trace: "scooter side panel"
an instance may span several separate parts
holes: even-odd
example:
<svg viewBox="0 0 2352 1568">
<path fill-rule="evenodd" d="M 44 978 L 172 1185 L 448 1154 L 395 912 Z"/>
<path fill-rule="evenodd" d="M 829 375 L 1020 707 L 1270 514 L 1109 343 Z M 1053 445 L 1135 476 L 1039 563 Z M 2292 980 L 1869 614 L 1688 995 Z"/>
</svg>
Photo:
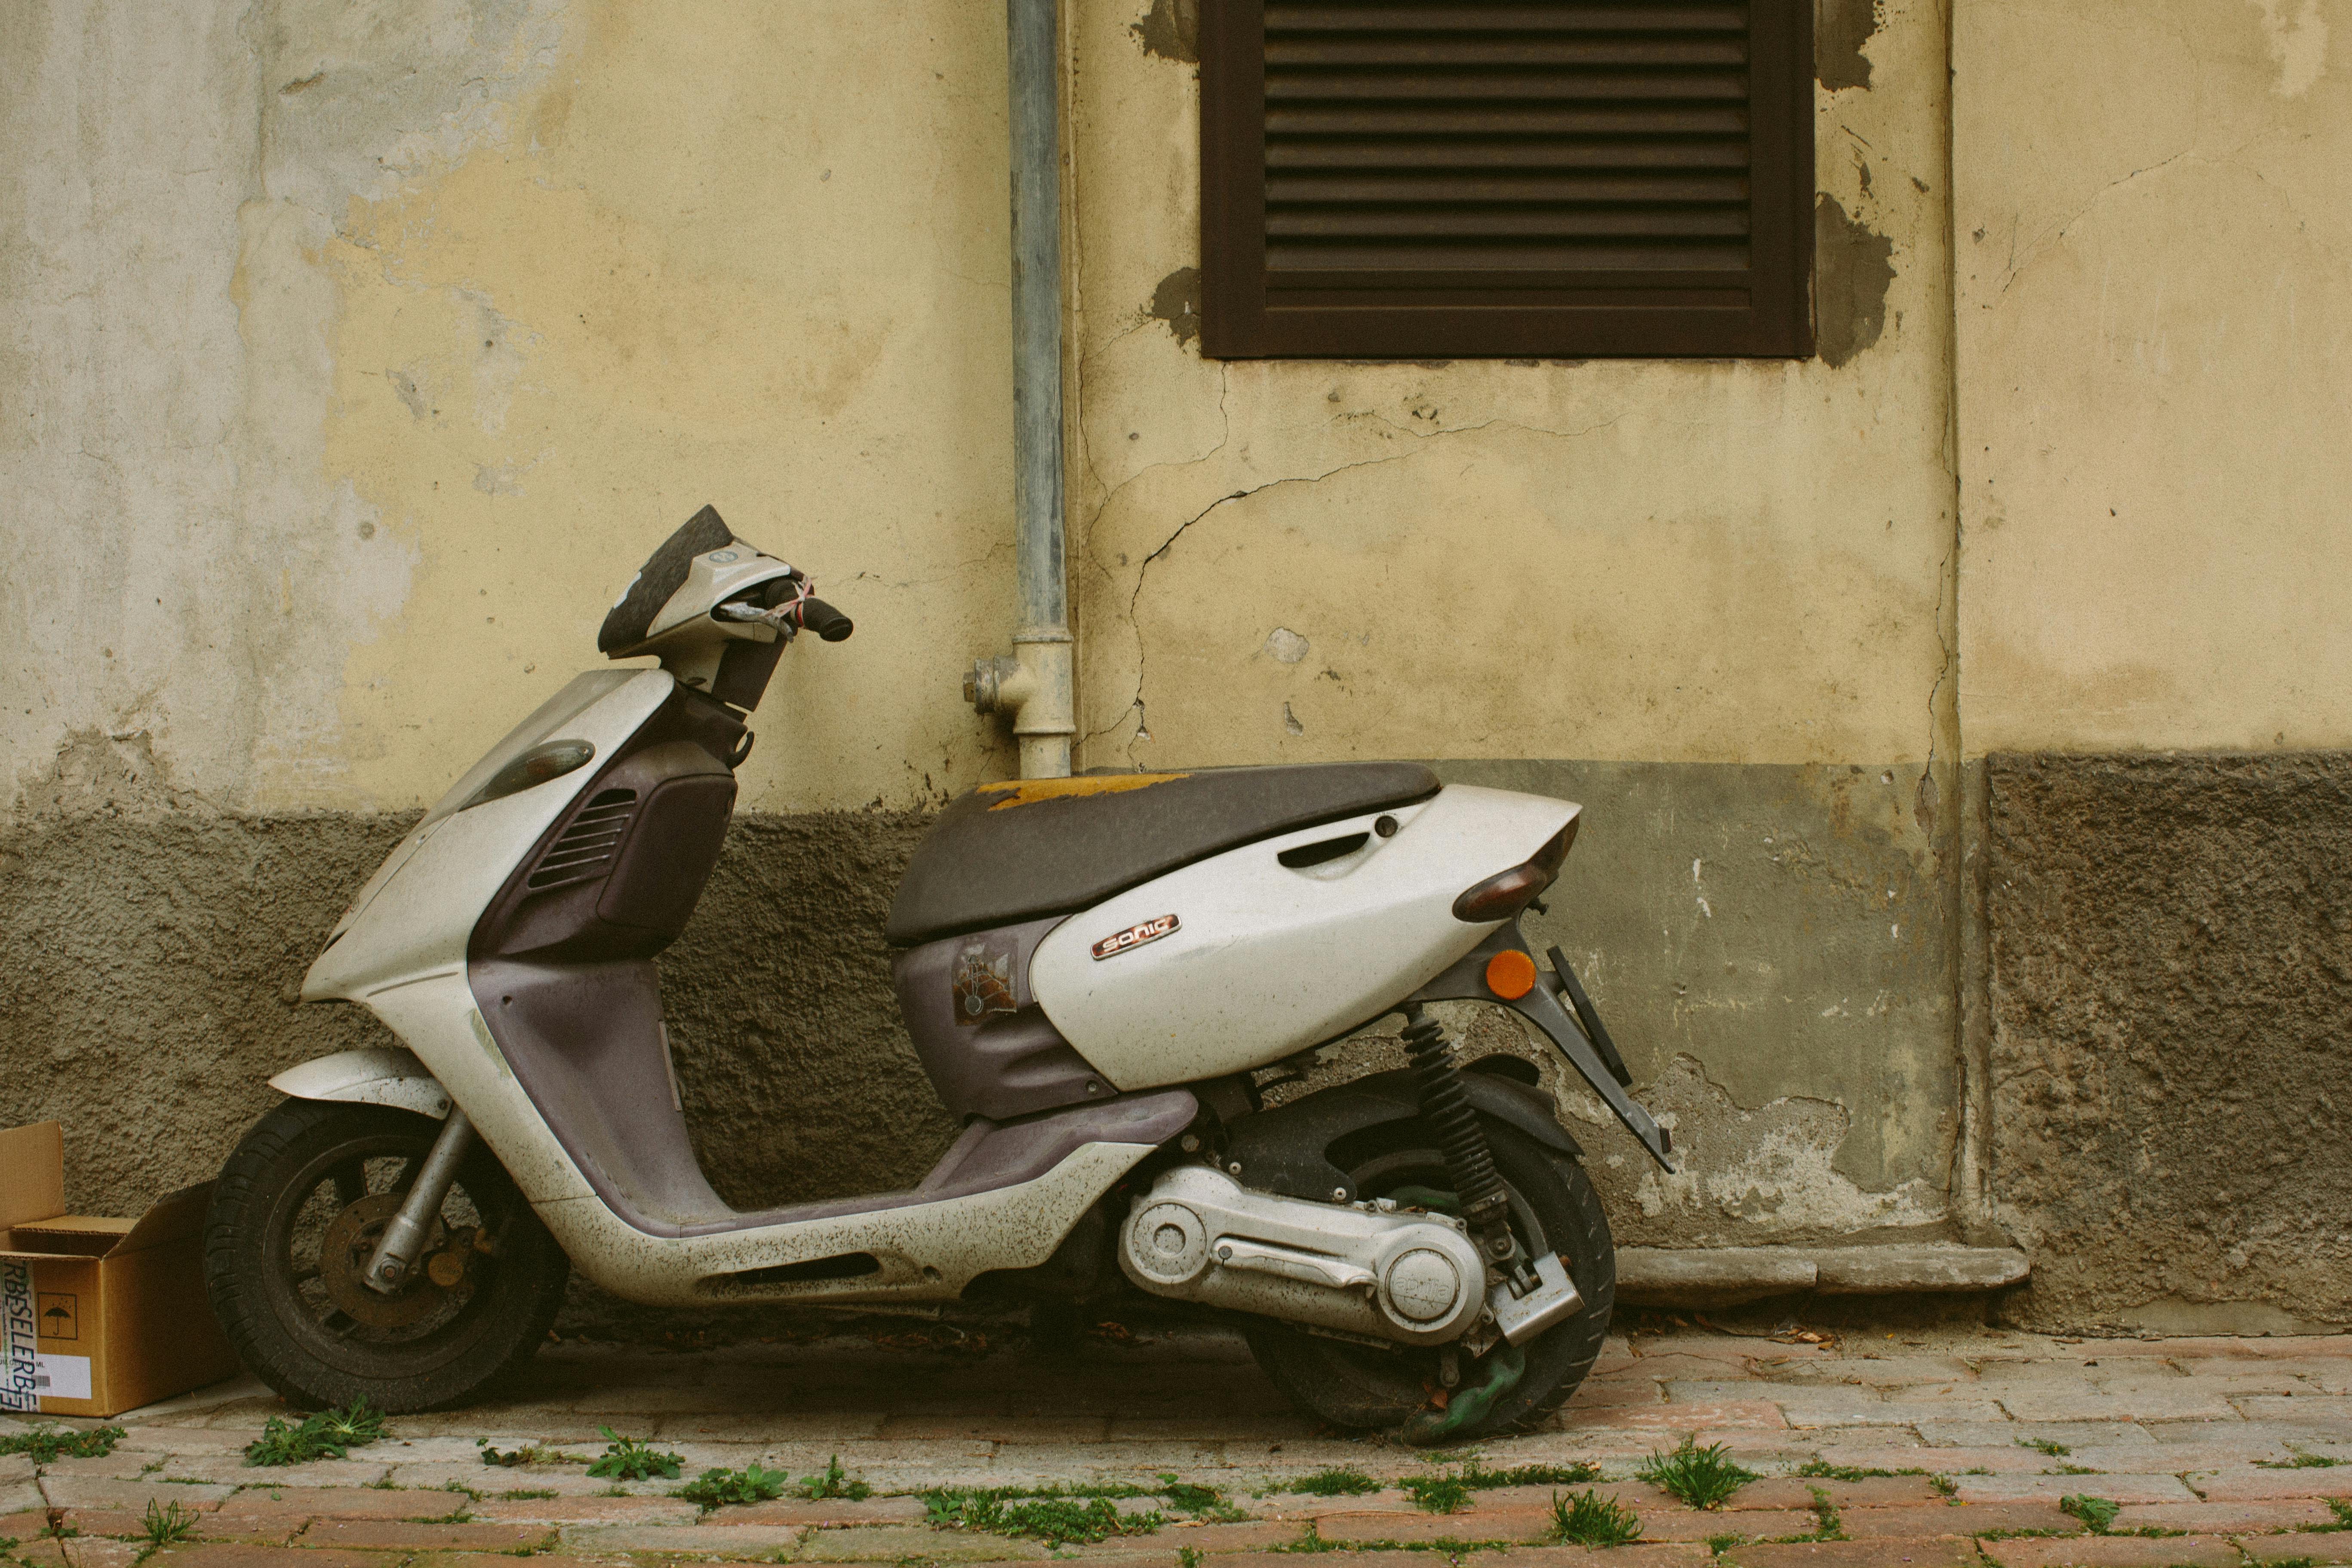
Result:
<svg viewBox="0 0 2352 1568">
<path fill-rule="evenodd" d="M 758 1300 L 842 1303 L 955 1300 L 980 1273 L 1045 1264 L 1088 1208 L 1157 1146 L 1144 1143 L 1095 1142 L 1082 1145 L 1039 1178 L 997 1190 L 871 1213 L 835 1216 L 700 1237 L 663 1238 L 633 1229 L 594 1196 L 538 1204 L 538 1212 L 583 1274 L 603 1288 L 638 1303 L 681 1306 Z M 871 1254 L 880 1270 L 854 1278 L 781 1282 L 714 1290 L 702 1282 L 740 1273 L 854 1253 Z"/>
<path fill-rule="evenodd" d="M 428 817 L 386 860 L 304 979 L 303 1000 L 368 1000 L 371 993 L 422 974 L 464 964 L 470 932 L 513 869 L 593 773 L 584 768 L 479 806 Z M 675 683 L 664 670 L 584 674 L 565 689 L 572 696 L 593 693 L 583 706 L 561 698 L 545 705 L 473 769 L 436 811 L 469 797 L 499 765 L 561 729 L 565 737 L 588 740 L 602 758 L 626 741 L 665 701 Z M 617 684 L 596 678 L 625 674 Z"/>
<path fill-rule="evenodd" d="M 1574 804 L 1537 796 L 1452 784 L 1425 803 L 1280 836 L 1209 858 L 1136 888 L 1066 921 L 1041 942 L 1030 968 L 1030 987 L 1047 1016 L 1074 1047 L 1123 1091 L 1202 1079 L 1257 1068 L 1373 1018 L 1473 949 L 1500 922 L 1465 923 L 1452 916 L 1454 899 L 1479 880 L 1524 861 L 1579 813 Z M 1282 854 L 1362 835 L 1361 846 L 1318 865 L 1284 866 Z M 1128 945 L 1104 949 L 1126 932 L 1148 933 Z M 1376 831 L 1383 816 L 1399 824 L 1392 837 Z"/>
</svg>

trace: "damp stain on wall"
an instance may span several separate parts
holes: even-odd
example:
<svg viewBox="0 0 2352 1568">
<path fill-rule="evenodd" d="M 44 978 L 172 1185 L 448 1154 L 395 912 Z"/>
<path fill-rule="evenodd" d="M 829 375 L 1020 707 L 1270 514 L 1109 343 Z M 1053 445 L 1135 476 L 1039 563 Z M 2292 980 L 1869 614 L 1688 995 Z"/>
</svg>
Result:
<svg viewBox="0 0 2352 1568">
<path fill-rule="evenodd" d="M 1198 341 L 1202 297 L 1200 268 L 1184 267 L 1169 273 L 1158 285 L 1147 309 L 1150 316 L 1168 325 L 1181 345 L 1189 345 Z"/>
<path fill-rule="evenodd" d="M 1888 293 L 1895 280 L 1892 238 L 1875 232 L 1849 215 L 1835 198 L 1823 193 L 1816 204 L 1816 307 L 1817 353 L 1831 368 L 1841 367 L 1880 341 L 1885 325 Z"/>
<path fill-rule="evenodd" d="M 1815 37 L 1815 75 L 1821 86 L 1830 90 L 1867 89 L 1872 86 L 1872 63 L 1864 47 L 1880 27 L 1882 0 L 1818 0 Z"/>
<path fill-rule="evenodd" d="M 1130 31 L 1146 53 L 1166 59 L 1189 64 L 1198 63 L 1199 0 L 1154 0 L 1144 18 L 1130 25 Z"/>
</svg>

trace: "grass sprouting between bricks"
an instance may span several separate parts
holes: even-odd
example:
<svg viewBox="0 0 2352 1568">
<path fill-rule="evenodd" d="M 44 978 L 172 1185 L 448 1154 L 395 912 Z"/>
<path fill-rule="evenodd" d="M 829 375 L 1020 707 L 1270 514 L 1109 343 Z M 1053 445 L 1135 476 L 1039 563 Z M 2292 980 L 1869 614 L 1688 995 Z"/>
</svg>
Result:
<svg viewBox="0 0 2352 1568">
<path fill-rule="evenodd" d="M 0 1455 L 24 1454 L 37 1465 L 47 1465 L 62 1458 L 101 1458 L 110 1456 L 115 1445 L 124 1435 L 123 1427 L 106 1426 L 92 1429 L 79 1430 L 42 1427 L 0 1436 Z"/>
<path fill-rule="evenodd" d="M 1165 1520 L 1157 1510 L 1131 1517 L 1121 1515 L 1110 1498 L 1046 1490 L 1025 1492 L 1020 1489 L 940 1489 L 921 1494 L 928 1522 L 936 1527 L 1034 1538 L 1053 1545 L 1096 1542 L 1118 1535 L 1146 1533 L 1158 1530 Z"/>
<path fill-rule="evenodd" d="M 266 1420 L 262 1435 L 244 1449 L 244 1464 L 254 1467 L 278 1467 L 299 1464 L 323 1458 L 344 1458 L 351 1448 L 371 1444 L 387 1436 L 384 1416 L 362 1397 L 346 1405 L 316 1412 L 293 1424 L 275 1415 Z"/>
<path fill-rule="evenodd" d="M 1404 1478 L 1400 1484 L 1419 1509 L 1431 1513 L 1451 1514 L 1468 1505 L 1472 1491 L 1511 1487 L 1544 1485 L 1573 1485 L 1597 1480 L 1601 1475 L 1596 1466 L 1581 1462 L 1569 1465 L 1533 1464 L 1493 1470 L 1472 1459 L 1456 1471 L 1437 1476 Z"/>
<path fill-rule="evenodd" d="M 845 1470 L 836 1454 L 830 1457 L 824 1471 L 802 1479 L 797 1489 L 803 1498 L 813 1500 L 863 1500 L 872 1496 L 872 1488 L 861 1479 L 851 1476 Z"/>
<path fill-rule="evenodd" d="M 1348 1468 L 1332 1467 L 1294 1479 L 1272 1489 L 1297 1494 L 1326 1497 L 1363 1495 L 1381 1490 L 1381 1483 L 1366 1473 Z"/>
<path fill-rule="evenodd" d="M 2068 1494 L 2061 1499 L 2060 1505 L 2063 1511 L 2081 1521 L 2093 1533 L 2105 1534 L 2120 1510 L 2120 1505 L 2113 1500 L 2084 1494 Z"/>
<path fill-rule="evenodd" d="M 1636 1473 L 1643 1479 L 1665 1491 L 1689 1506 L 1703 1510 L 1717 1510 L 1743 1486 L 1759 1479 L 1758 1475 L 1731 1460 L 1723 1443 L 1697 1447 L 1695 1436 L 1686 1435 L 1677 1447 L 1665 1455 L 1654 1452 Z"/>
<path fill-rule="evenodd" d="M 755 1459 L 741 1469 L 709 1468 L 681 1489 L 679 1495 L 706 1510 L 727 1505 L 749 1504 L 779 1499 L 788 1478 L 785 1472 L 765 1469 Z"/>
<path fill-rule="evenodd" d="M 635 1480 L 678 1478 L 684 1458 L 677 1453 L 657 1451 L 639 1439 L 621 1436 L 609 1426 L 601 1426 L 597 1429 L 609 1442 L 604 1453 L 591 1462 L 586 1472 L 589 1477 Z"/>
<path fill-rule="evenodd" d="M 1562 1542 L 1593 1547 L 1614 1547 L 1638 1540 L 1643 1528 L 1637 1515 L 1619 1502 L 1589 1489 L 1569 1498 L 1554 1493 L 1551 1503 L 1556 1533 Z"/>
<path fill-rule="evenodd" d="M 161 1505 L 152 1498 L 147 1504 L 143 1519 L 143 1534 L 152 1546 L 160 1547 L 187 1539 L 199 1519 L 198 1513 L 175 1501 Z"/>
</svg>

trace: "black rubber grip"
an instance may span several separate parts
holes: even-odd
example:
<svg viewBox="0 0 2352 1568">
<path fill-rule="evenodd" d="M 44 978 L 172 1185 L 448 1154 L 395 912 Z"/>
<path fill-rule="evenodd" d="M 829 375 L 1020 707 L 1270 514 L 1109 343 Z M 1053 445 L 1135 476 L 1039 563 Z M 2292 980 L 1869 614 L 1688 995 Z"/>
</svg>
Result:
<svg viewBox="0 0 2352 1568">
<path fill-rule="evenodd" d="M 850 618 L 822 600 L 811 597 L 801 601 L 799 621 L 803 629 L 814 633 L 828 643 L 848 639 L 854 629 L 854 624 Z"/>
</svg>

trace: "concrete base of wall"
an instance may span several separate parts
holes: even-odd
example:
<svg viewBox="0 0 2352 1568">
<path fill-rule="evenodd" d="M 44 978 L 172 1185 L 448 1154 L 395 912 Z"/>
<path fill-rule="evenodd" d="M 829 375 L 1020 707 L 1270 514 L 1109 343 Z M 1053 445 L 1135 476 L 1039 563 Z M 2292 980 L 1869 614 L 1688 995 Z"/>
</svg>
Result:
<svg viewBox="0 0 2352 1568">
<path fill-rule="evenodd" d="M 1702 1307 L 1723 1306 L 1806 1291 L 1832 1295 L 1883 1295 L 1984 1292 L 2016 1284 L 2027 1277 L 2030 1266 L 2026 1254 L 2015 1248 L 1974 1247 L 1952 1243 L 1897 1243 L 1836 1247 L 1620 1248 L 1617 1257 L 1619 1300 L 1630 1305 Z"/>
<path fill-rule="evenodd" d="M 1990 933 L 1993 1187 L 2000 1219 L 2034 1257 L 2032 1281 L 2002 1304 L 2005 1320 L 2032 1329 L 2296 1333 L 2352 1320 L 2352 753 L 2243 756 L 1995 756 L 1987 761 L 1986 916 Z"/>
</svg>

